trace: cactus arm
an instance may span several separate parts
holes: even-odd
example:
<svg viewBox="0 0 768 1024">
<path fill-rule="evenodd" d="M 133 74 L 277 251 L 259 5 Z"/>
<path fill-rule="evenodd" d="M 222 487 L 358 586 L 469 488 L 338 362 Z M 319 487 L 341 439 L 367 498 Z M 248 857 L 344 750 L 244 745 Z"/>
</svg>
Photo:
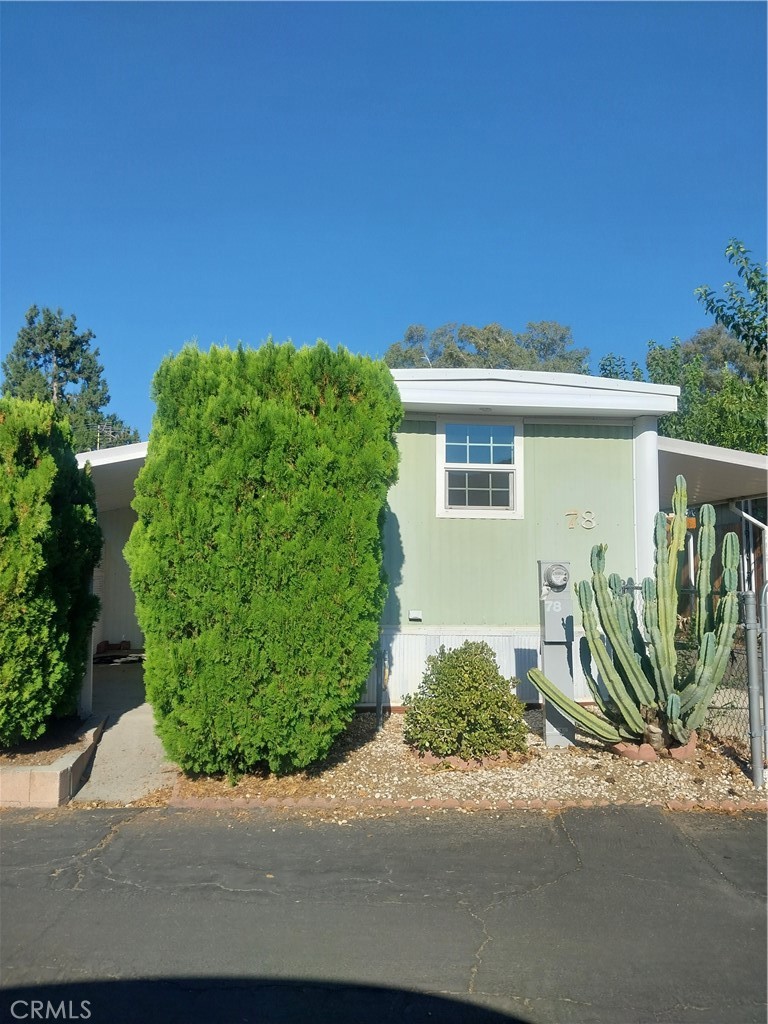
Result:
<svg viewBox="0 0 768 1024">
<path fill-rule="evenodd" d="M 692 730 L 686 726 L 679 720 L 668 721 L 668 729 L 670 734 L 679 744 L 684 746 L 690 738 Z"/>
<path fill-rule="evenodd" d="M 724 536 L 721 557 L 723 567 L 722 578 L 722 593 L 736 592 L 738 585 L 738 574 L 740 551 L 738 538 L 735 533 L 729 532 Z"/>
<path fill-rule="evenodd" d="M 672 497 L 673 516 L 668 551 L 668 561 L 669 579 L 674 591 L 674 607 L 675 617 L 677 613 L 677 586 L 680 570 L 680 556 L 684 549 L 687 530 L 687 485 L 683 476 L 677 475 L 675 483 L 675 487 Z"/>
<path fill-rule="evenodd" d="M 583 674 L 595 702 L 604 716 L 619 732 L 622 737 L 627 739 L 636 740 L 638 735 L 625 725 L 619 709 L 609 696 L 605 698 L 592 674 L 591 655 L 588 639 L 584 636 L 580 641 L 579 648 L 580 658 Z"/>
<path fill-rule="evenodd" d="M 714 667 L 716 648 L 715 634 L 711 632 L 705 635 L 699 652 L 699 656 L 695 666 L 693 680 L 680 693 L 680 710 L 684 715 L 691 708 L 699 704 L 709 687 Z"/>
<path fill-rule="evenodd" d="M 719 600 L 715 617 L 715 631 L 705 634 L 696 668 L 693 686 L 688 688 L 685 701 L 686 708 L 692 707 L 687 722 L 689 728 L 698 728 L 703 722 L 715 691 L 725 672 L 732 647 L 733 637 L 738 620 L 738 598 L 736 592 L 740 551 L 737 536 L 730 531 L 723 539 L 721 556 L 723 567 L 722 579 L 723 595 Z"/>
<path fill-rule="evenodd" d="M 670 579 L 667 545 L 667 517 L 661 512 L 656 515 L 654 540 L 656 554 L 655 558 L 656 606 L 658 626 L 661 648 L 658 652 L 660 665 L 671 666 L 673 678 L 676 664 L 676 655 L 674 644 L 677 617 L 677 593 L 674 581 Z"/>
<path fill-rule="evenodd" d="M 691 729 L 697 729 L 703 722 L 715 691 L 725 672 L 732 646 L 733 635 L 738 621 L 738 601 L 736 593 L 731 593 L 720 599 L 718 607 L 718 626 L 716 634 L 707 634 L 705 638 L 712 637 L 711 648 L 715 649 L 711 661 L 711 670 L 707 678 L 703 678 L 701 692 L 695 696 L 695 706 L 687 718 L 686 725 Z M 688 704 L 694 704 L 693 699 Z"/>
<path fill-rule="evenodd" d="M 589 647 L 609 695 L 617 707 L 628 726 L 636 734 L 643 735 L 644 723 L 637 706 L 632 700 L 607 651 L 600 637 L 595 616 L 592 607 L 592 590 L 585 580 L 578 585 L 577 591 L 585 632 Z"/>
<path fill-rule="evenodd" d="M 647 577 L 643 582 L 644 621 L 649 642 L 648 649 L 648 655 L 657 683 L 659 696 L 665 701 L 674 690 L 674 669 L 669 664 L 665 657 L 665 647 L 658 621 L 658 602 L 656 585 L 653 579 Z"/>
<path fill-rule="evenodd" d="M 606 742 L 615 743 L 620 741 L 621 735 L 611 724 L 578 704 L 555 687 L 539 669 L 534 668 L 529 670 L 527 674 L 529 679 L 540 692 L 565 715 L 586 732 Z"/>
<path fill-rule="evenodd" d="M 583 674 L 592 695 L 601 712 L 610 720 L 612 717 L 608 709 L 608 704 L 603 696 L 591 671 L 591 654 L 588 641 L 586 637 L 582 637 L 579 644 L 579 648 L 580 660 Z"/>
<path fill-rule="evenodd" d="M 667 702 L 666 711 L 667 725 L 670 735 L 681 744 L 685 744 L 690 739 L 690 729 L 686 727 L 680 717 L 681 709 L 681 702 L 679 694 L 673 692 L 669 697 Z"/>
<path fill-rule="evenodd" d="M 623 582 L 618 573 L 612 573 L 608 578 L 608 586 L 616 608 L 619 627 L 626 638 L 632 644 L 632 634 L 631 627 L 627 605 L 624 599 Z"/>
<path fill-rule="evenodd" d="M 706 504 L 701 507 L 699 515 L 699 529 L 697 545 L 698 561 L 698 570 L 695 583 L 696 597 L 696 635 L 699 646 L 703 644 L 705 634 L 712 631 L 714 626 L 713 601 L 711 579 L 711 565 L 715 550 L 715 511 L 711 505 Z"/>
<path fill-rule="evenodd" d="M 600 559 L 593 559 L 593 572 L 592 586 L 601 625 L 621 666 L 628 685 L 635 694 L 638 704 L 650 706 L 656 701 L 656 693 L 643 672 L 631 641 L 621 628 L 621 620 L 616 608 L 616 604 L 603 572 Z M 583 616 L 585 611 L 579 587 L 579 596 Z M 627 618 L 627 630 L 629 625 Z"/>
</svg>

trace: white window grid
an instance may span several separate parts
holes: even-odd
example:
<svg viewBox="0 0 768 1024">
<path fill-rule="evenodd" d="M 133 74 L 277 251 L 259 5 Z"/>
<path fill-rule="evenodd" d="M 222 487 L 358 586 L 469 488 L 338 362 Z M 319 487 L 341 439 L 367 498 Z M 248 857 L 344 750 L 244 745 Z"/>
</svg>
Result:
<svg viewBox="0 0 768 1024">
<path fill-rule="evenodd" d="M 438 419 L 436 426 L 437 467 L 436 490 L 436 515 L 443 518 L 523 519 L 522 471 L 523 453 L 523 433 L 521 421 L 506 418 L 453 416 Z M 511 443 L 505 440 L 496 441 L 492 428 L 487 443 L 470 430 L 472 426 L 506 428 L 501 434 L 507 438 L 512 427 Z M 467 459 L 488 454 L 489 462 L 453 461 L 461 452 L 461 448 L 465 448 Z M 469 428 L 462 442 L 456 432 L 449 429 L 451 425 L 461 425 Z M 456 499 L 463 489 L 467 503 L 458 503 Z M 481 504 L 483 492 L 489 493 L 489 504 Z M 473 490 L 476 503 L 469 504 Z M 506 487 L 502 482 L 501 477 L 506 477 Z M 448 451 L 453 458 L 447 458 Z"/>
</svg>

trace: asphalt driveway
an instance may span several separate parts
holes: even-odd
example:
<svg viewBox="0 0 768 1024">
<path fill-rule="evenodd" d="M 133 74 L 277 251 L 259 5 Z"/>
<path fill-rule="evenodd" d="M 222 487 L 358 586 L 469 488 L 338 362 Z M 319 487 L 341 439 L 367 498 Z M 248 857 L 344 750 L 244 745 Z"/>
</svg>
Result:
<svg viewBox="0 0 768 1024">
<path fill-rule="evenodd" d="M 765 816 L 674 814 L 650 807 L 541 812 L 407 814 L 344 822 L 250 811 L 222 813 L 139 809 L 6 812 L 2 817 L 2 1020 L 22 1019 L 33 998 L 98 1022 L 169 1021 L 265 1022 L 492 1021 L 693 1024 L 763 1024 L 766 1018 Z"/>
</svg>

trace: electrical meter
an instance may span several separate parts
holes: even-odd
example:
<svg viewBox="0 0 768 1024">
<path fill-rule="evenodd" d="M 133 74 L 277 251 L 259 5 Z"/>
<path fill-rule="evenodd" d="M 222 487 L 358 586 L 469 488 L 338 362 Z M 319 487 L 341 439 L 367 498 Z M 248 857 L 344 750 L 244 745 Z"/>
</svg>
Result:
<svg viewBox="0 0 768 1024">
<path fill-rule="evenodd" d="M 544 582 L 549 589 L 555 591 L 563 591 L 568 584 L 570 577 L 569 571 L 564 564 L 557 562 L 547 564 L 544 570 Z"/>
</svg>

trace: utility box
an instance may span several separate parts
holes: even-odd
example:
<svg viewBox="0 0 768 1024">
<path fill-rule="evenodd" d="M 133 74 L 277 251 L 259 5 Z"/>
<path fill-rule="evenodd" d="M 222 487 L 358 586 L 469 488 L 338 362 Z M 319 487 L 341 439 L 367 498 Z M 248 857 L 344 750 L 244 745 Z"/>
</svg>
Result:
<svg viewBox="0 0 768 1024">
<path fill-rule="evenodd" d="M 575 698 L 573 674 L 573 607 L 570 562 L 561 560 L 538 560 L 539 572 L 542 671 L 565 695 Z M 543 700 L 545 744 L 549 747 L 565 747 L 573 744 L 575 739 L 575 726 L 550 702 Z"/>
</svg>

